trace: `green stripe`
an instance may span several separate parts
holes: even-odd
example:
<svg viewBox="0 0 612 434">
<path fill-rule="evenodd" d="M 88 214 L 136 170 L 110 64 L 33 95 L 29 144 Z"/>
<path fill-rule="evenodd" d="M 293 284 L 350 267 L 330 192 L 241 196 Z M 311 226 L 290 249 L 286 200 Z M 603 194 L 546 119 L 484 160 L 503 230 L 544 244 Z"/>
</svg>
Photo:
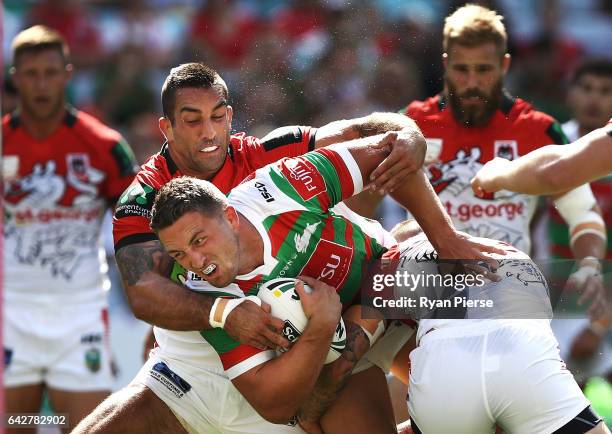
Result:
<svg viewBox="0 0 612 434">
<path fill-rule="evenodd" d="M 217 353 L 221 355 L 230 351 L 240 345 L 240 343 L 229 336 L 225 330 L 218 328 L 210 329 L 204 330 L 200 332 L 201 336 L 214 348 Z"/>
<path fill-rule="evenodd" d="M 546 133 L 552 140 L 552 144 L 566 144 L 570 142 L 567 137 L 563 131 L 560 124 L 555 121 L 550 125 L 546 131 Z"/>
</svg>

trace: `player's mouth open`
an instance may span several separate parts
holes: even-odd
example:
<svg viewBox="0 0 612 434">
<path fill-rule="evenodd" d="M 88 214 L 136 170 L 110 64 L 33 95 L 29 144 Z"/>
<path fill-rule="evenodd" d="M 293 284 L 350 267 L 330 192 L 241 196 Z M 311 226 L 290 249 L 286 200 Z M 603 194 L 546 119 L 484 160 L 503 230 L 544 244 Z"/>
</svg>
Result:
<svg viewBox="0 0 612 434">
<path fill-rule="evenodd" d="M 202 269 L 202 273 L 207 276 L 210 276 L 216 269 L 217 268 L 215 264 L 209 264 L 206 268 Z"/>
<path fill-rule="evenodd" d="M 212 146 L 205 147 L 200 149 L 200 152 L 209 153 L 213 152 L 219 149 L 219 146 L 214 145 Z"/>
</svg>

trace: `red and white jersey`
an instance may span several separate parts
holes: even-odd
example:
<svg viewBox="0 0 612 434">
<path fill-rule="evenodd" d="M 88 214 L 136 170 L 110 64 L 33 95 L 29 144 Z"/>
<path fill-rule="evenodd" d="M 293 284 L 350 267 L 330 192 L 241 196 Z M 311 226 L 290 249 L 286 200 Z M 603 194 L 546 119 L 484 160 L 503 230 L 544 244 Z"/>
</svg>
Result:
<svg viewBox="0 0 612 434">
<path fill-rule="evenodd" d="M 66 302 L 105 302 L 104 287 L 106 264 L 100 241 L 101 222 L 105 211 L 112 206 L 136 173 L 137 165 L 130 149 L 119 134 L 87 114 L 68 108 L 64 120 L 52 134 L 43 139 L 33 138 L 21 125 L 17 114 L 7 115 L 3 120 L 3 166 L 5 213 L 4 236 L 4 286 L 6 296 L 37 302 L 54 302 L 59 295 Z"/>
<path fill-rule="evenodd" d="M 534 109 L 530 104 L 520 99 L 515 99 L 504 93 L 500 106 L 486 126 L 478 127 L 466 127 L 455 120 L 444 96 L 440 95 L 411 103 L 403 112 L 417 123 L 427 140 L 428 149 L 427 161 L 432 162 L 425 168 L 430 181 L 457 228 L 473 235 L 505 241 L 526 252 L 530 251 L 529 225 L 535 209 L 537 197 L 502 190 L 482 198 L 475 197 L 469 182 L 483 165 L 495 157 L 515 159 L 545 145 L 567 143 L 559 124 L 551 117 Z"/>
</svg>

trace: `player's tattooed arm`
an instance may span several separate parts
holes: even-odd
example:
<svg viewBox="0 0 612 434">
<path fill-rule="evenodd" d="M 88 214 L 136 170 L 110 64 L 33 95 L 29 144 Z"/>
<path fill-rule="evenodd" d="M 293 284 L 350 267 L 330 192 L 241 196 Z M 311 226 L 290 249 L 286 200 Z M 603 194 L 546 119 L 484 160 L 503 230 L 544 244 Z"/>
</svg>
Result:
<svg viewBox="0 0 612 434">
<path fill-rule="evenodd" d="M 159 240 L 152 240 L 146 242 L 128 245 L 121 248 L 116 252 L 116 258 L 128 300 L 136 317 L 154 325 L 173 330 L 201 330 L 209 327 L 208 318 L 214 298 L 196 293 L 169 279 L 173 264 L 173 260 L 167 255 Z M 167 302 L 172 299 L 172 303 Z"/>
<path fill-rule="evenodd" d="M 198 331 L 210 328 L 209 319 L 211 309 L 214 302 L 214 297 L 192 291 L 180 284 L 169 279 L 174 262 L 157 239 L 146 242 L 125 246 L 116 251 L 116 257 L 129 303 L 136 317 L 153 325 L 171 330 L 186 331 Z M 289 346 L 287 341 L 278 331 L 283 322 L 272 317 L 269 312 L 250 301 L 245 301 L 233 309 L 227 317 L 224 329 L 231 337 L 242 343 L 262 349 Z"/>
<path fill-rule="evenodd" d="M 316 429 L 310 429 L 310 427 L 318 425 L 321 418 L 330 406 L 331 407 L 342 389 L 347 383 L 352 372 L 357 363 L 368 350 L 370 346 L 370 342 L 361 326 L 349 321 L 345 321 L 347 337 L 347 341 L 346 346 L 340 357 L 334 362 L 324 366 L 318 378 L 312 393 L 300 408 L 298 412 L 298 421 L 307 432 L 316 432 Z"/>
</svg>

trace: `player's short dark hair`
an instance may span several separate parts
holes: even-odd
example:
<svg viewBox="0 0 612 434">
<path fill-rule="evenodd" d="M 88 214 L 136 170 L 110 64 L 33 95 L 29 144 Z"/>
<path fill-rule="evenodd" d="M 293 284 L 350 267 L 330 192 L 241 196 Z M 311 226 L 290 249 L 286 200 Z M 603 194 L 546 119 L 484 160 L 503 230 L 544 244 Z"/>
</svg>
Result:
<svg viewBox="0 0 612 434">
<path fill-rule="evenodd" d="M 229 97 L 227 87 L 225 82 L 213 68 L 198 62 L 193 62 L 180 65 L 172 69 L 164 82 L 161 92 L 161 98 L 163 115 L 174 123 L 175 96 L 178 89 L 187 88 L 202 88 L 206 89 L 211 88 L 216 85 L 221 87 L 226 101 Z"/>
<path fill-rule="evenodd" d="M 11 48 L 12 52 L 12 58 L 13 66 L 15 66 L 20 55 L 28 52 L 33 53 L 37 53 L 46 50 L 57 50 L 62 56 L 65 64 L 68 64 L 70 55 L 69 48 L 64 38 L 56 31 L 44 25 L 35 25 L 24 30 L 17 34 L 13 40 Z"/>
<path fill-rule="evenodd" d="M 574 71 L 571 77 L 570 82 L 571 85 L 575 85 L 584 75 L 595 75 L 601 77 L 612 77 L 612 59 L 608 58 L 588 58 L 581 62 Z"/>
<path fill-rule="evenodd" d="M 210 182 L 192 177 L 183 176 L 173 179 L 162 187 L 156 195 L 151 214 L 150 228 L 157 233 L 161 230 L 170 226 L 184 215 L 190 212 L 198 212 L 207 215 L 216 215 L 220 216 L 222 212 L 227 206 L 228 202 L 226 196 L 216 187 Z"/>
</svg>

